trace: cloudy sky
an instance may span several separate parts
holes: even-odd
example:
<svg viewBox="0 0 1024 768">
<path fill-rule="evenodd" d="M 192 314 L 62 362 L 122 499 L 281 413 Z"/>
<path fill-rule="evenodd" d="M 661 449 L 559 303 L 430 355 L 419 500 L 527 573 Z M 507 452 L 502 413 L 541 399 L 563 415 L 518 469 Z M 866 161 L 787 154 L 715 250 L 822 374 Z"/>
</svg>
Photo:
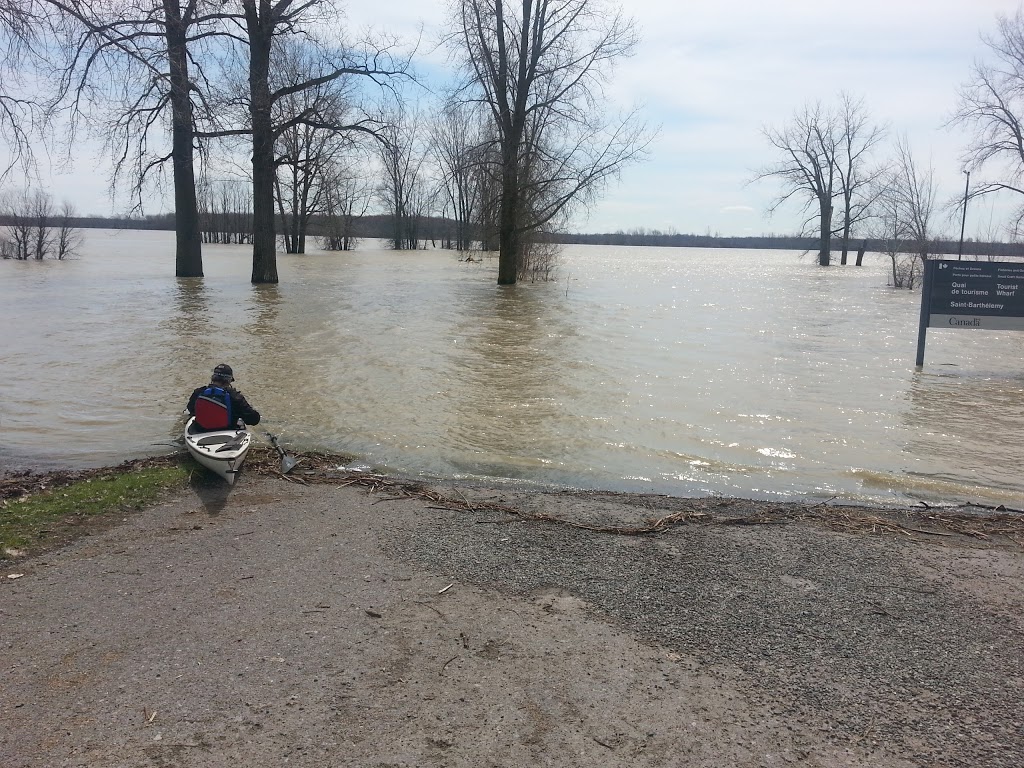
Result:
<svg viewBox="0 0 1024 768">
<path fill-rule="evenodd" d="M 906 133 L 916 158 L 933 163 L 943 199 L 962 195 L 964 180 L 960 156 L 967 139 L 961 131 L 944 127 L 956 103 L 956 89 L 969 75 L 973 60 L 986 56 L 980 33 L 993 31 L 997 14 L 1013 15 L 1018 0 L 746 0 L 626 0 L 623 8 L 636 19 L 643 40 L 636 55 L 619 66 L 609 96 L 622 107 L 642 103 L 649 122 L 661 128 L 647 161 L 627 170 L 589 215 L 573 222 L 579 231 L 607 231 L 645 227 L 689 233 L 733 235 L 794 232 L 802 217 L 796 207 L 767 216 L 766 209 L 778 187 L 771 181 L 750 183 L 756 169 L 774 160 L 761 131 L 766 126 L 781 126 L 804 104 L 815 101 L 834 102 L 842 90 L 862 99 L 877 122 L 889 124 L 892 135 Z M 443 64 L 443 53 L 428 50 L 446 16 L 445 0 L 391 0 L 385 3 L 347 0 L 348 23 L 355 29 L 369 26 L 410 36 L 422 25 L 427 70 Z M 72 174 L 54 177 L 51 188 L 74 201 L 81 211 L 103 213 L 110 209 L 100 162 L 81 159 Z M 1009 204 L 970 204 L 966 234 L 984 236 L 1000 225 Z M 939 224 L 946 232 L 959 232 L 959 218 Z"/>
</svg>

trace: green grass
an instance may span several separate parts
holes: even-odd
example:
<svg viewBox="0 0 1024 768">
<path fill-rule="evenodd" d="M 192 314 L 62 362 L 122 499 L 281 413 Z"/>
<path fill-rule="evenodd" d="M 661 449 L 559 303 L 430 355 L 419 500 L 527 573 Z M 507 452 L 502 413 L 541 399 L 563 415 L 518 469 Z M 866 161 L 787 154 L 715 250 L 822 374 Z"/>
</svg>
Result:
<svg viewBox="0 0 1024 768">
<path fill-rule="evenodd" d="M 190 472 L 188 465 L 176 462 L 168 465 L 143 467 L 124 471 L 112 470 L 102 471 L 68 485 L 0 502 L 0 558 L 33 553 L 59 545 L 101 524 L 115 513 L 140 509 L 155 502 L 170 491 L 186 488 Z"/>
</svg>

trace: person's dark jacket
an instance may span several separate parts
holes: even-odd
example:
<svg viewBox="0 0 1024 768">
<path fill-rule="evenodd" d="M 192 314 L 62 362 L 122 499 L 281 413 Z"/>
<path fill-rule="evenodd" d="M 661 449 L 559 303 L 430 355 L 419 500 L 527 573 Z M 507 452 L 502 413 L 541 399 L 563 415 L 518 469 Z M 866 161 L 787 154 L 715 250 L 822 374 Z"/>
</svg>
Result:
<svg viewBox="0 0 1024 768">
<path fill-rule="evenodd" d="M 212 386 L 220 387 L 229 393 L 231 400 L 231 413 L 233 419 L 242 419 L 246 424 L 251 425 L 259 424 L 261 418 L 259 412 L 254 409 L 240 392 L 233 387 L 221 384 L 207 384 L 195 389 L 188 402 L 187 408 L 189 413 L 194 416 L 196 400 L 205 390 Z"/>
</svg>

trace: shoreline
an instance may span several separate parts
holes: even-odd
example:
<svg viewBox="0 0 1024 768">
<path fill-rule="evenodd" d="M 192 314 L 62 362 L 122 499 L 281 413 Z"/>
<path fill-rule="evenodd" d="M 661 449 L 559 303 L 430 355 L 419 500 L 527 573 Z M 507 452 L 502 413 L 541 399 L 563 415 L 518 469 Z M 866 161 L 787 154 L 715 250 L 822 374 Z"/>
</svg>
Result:
<svg viewBox="0 0 1024 768">
<path fill-rule="evenodd" d="M 893 513 L 914 512 L 924 510 L 975 510 L 980 515 L 991 513 L 1024 514 L 1024 507 L 960 500 L 931 501 L 917 500 L 895 501 L 891 503 L 866 502 L 834 496 L 829 498 L 807 495 L 789 499 L 764 498 L 715 494 L 692 495 L 555 485 L 526 485 L 514 478 L 468 479 L 434 476 L 424 478 L 377 471 L 347 455 L 316 451 L 288 452 L 310 466 L 322 477 L 316 482 L 331 482 L 340 477 L 371 476 L 406 486 L 427 485 L 446 483 L 460 486 L 499 489 L 518 494 L 565 494 L 618 496 L 624 499 L 663 498 L 698 501 L 720 499 L 756 505 L 848 508 Z M 0 469 L 0 499 L 4 498 L 2 485 L 20 477 L 32 486 L 61 484 L 105 474 L 126 472 L 142 467 L 166 465 L 190 460 L 189 454 L 183 449 L 173 453 L 159 454 L 128 459 L 117 464 L 77 467 Z M 243 468 L 243 475 L 280 476 L 273 464 L 277 459 L 273 449 L 256 443 Z M 195 471 L 203 471 L 199 465 L 193 464 Z M 356 469 L 341 466 L 355 463 Z"/>
<path fill-rule="evenodd" d="M 753 525 L 803 522 L 849 533 L 894 533 L 966 537 L 981 541 L 995 538 L 1024 548 L 1024 510 L 1000 505 L 951 502 L 939 505 L 926 504 L 890 506 L 857 504 L 835 499 L 773 501 L 740 497 L 705 496 L 701 497 L 572 488 L 535 489 L 503 484 L 440 478 L 425 480 L 376 473 L 368 469 L 347 470 L 340 467 L 351 462 L 351 456 L 316 452 L 293 454 L 299 463 L 291 475 L 282 475 L 277 467 L 278 455 L 264 446 L 255 447 L 247 460 L 242 477 L 274 478 L 289 483 L 368 487 L 372 492 L 385 487 L 404 495 L 421 495 L 455 510 L 466 506 L 464 491 L 498 494 L 515 500 L 512 504 L 488 504 L 487 508 L 534 521 L 565 522 L 544 512 L 535 512 L 534 498 L 572 498 L 616 505 L 616 516 L 566 523 L 595 532 L 626 535 L 656 534 L 674 526 L 698 524 Z M 197 483 L 216 486 L 220 481 L 192 462 L 186 451 L 128 460 L 117 465 L 74 470 L 0 472 L 0 504 L 95 478 L 128 473 L 143 469 L 184 464 Z M 108 523 L 104 514 L 94 527 L 86 520 L 77 521 L 81 536 Z M 457 497 L 439 497 L 426 489 L 440 485 L 452 487 Z M 62 547 L 76 537 L 73 533 L 54 543 Z M 10 558 L 0 551 L 0 563 Z"/>
</svg>

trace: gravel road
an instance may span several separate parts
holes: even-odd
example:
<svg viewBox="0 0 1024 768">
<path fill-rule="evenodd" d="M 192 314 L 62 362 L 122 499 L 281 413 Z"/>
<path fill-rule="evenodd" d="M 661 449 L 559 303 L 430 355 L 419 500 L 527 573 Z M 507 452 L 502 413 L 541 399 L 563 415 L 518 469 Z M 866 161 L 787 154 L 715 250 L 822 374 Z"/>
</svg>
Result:
<svg viewBox="0 0 1024 768">
<path fill-rule="evenodd" d="M 811 523 L 683 525 L 645 536 L 614 535 L 574 526 L 632 523 L 685 509 L 687 500 L 590 494 L 528 494 L 502 489 L 439 485 L 432 490 L 466 501 L 463 510 L 442 509 L 429 498 L 244 476 L 234 489 L 198 484 L 176 498 L 127 518 L 119 526 L 30 561 L 0 563 L 0 724 L 1 768 L 53 767 L 472 766 L 909 766 L 1020 767 L 1024 762 L 1024 598 L 1021 548 L 1010 541 L 922 533 L 839 533 Z M 486 508 L 499 503 L 566 522 L 539 521 Z"/>
</svg>

